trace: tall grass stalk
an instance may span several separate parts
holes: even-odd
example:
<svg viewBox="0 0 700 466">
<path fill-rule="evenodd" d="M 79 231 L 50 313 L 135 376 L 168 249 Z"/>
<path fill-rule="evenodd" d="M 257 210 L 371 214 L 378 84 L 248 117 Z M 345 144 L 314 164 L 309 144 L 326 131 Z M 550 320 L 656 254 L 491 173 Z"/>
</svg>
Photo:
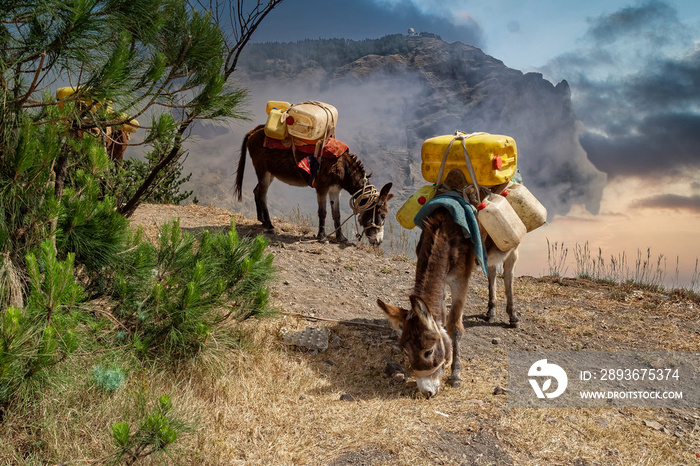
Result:
<svg viewBox="0 0 700 466">
<path fill-rule="evenodd" d="M 666 259 L 663 254 L 659 254 L 656 259 L 656 261 L 653 260 L 651 254 L 651 249 L 647 248 L 646 256 L 643 256 L 641 251 L 637 249 L 637 258 L 635 264 L 635 275 L 633 281 L 637 284 L 656 286 L 661 286 L 666 275 Z"/>
<path fill-rule="evenodd" d="M 282 219 L 298 226 L 303 230 L 313 231 L 316 226 L 316 222 L 311 214 L 304 214 L 300 205 L 298 203 L 291 211 L 289 214 L 282 216 Z"/>
<path fill-rule="evenodd" d="M 389 247 L 389 252 L 392 257 L 404 257 L 411 258 L 415 256 L 415 248 L 417 244 L 417 238 L 414 232 L 416 230 L 407 230 L 390 219 L 386 220 L 385 229 L 388 229 Z"/>
<path fill-rule="evenodd" d="M 690 282 L 689 289 L 693 291 L 697 290 L 700 291 L 698 285 L 700 285 L 700 279 L 699 260 L 700 259 L 696 258 L 694 271 Z"/>
<path fill-rule="evenodd" d="M 566 274 L 568 267 L 566 264 L 568 253 L 568 248 L 565 248 L 563 241 L 560 246 L 558 242 L 550 243 L 549 239 L 547 239 L 547 244 L 548 254 L 547 259 L 548 261 L 549 275 L 553 277 L 561 277 Z"/>
<path fill-rule="evenodd" d="M 583 278 L 620 283 L 628 281 L 629 277 L 629 268 L 626 253 L 622 252 L 616 256 L 611 255 L 607 264 L 600 247 L 597 256 L 592 256 L 588 241 L 582 245 L 576 243 L 574 253 L 576 265 L 576 276 Z"/>
</svg>

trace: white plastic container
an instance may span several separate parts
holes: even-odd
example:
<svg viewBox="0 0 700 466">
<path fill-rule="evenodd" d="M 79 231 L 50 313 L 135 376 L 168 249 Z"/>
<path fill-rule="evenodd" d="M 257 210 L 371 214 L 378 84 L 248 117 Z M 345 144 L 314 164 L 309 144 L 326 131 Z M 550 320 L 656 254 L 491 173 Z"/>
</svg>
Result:
<svg viewBox="0 0 700 466">
<path fill-rule="evenodd" d="M 287 130 L 290 135 L 309 141 L 316 141 L 323 138 L 326 135 L 334 136 L 338 117 L 338 111 L 334 106 L 319 102 L 307 103 L 296 104 L 287 109 Z"/>
<path fill-rule="evenodd" d="M 525 226 L 504 196 L 494 194 L 490 196 L 478 206 L 478 211 L 477 218 L 480 224 L 492 239 L 497 247 L 503 251 L 507 251 L 520 244 L 527 231 Z"/>
<path fill-rule="evenodd" d="M 524 224 L 528 232 L 540 227 L 547 221 L 547 210 L 523 184 L 511 182 L 502 193 L 513 208 L 518 216 Z"/>
</svg>

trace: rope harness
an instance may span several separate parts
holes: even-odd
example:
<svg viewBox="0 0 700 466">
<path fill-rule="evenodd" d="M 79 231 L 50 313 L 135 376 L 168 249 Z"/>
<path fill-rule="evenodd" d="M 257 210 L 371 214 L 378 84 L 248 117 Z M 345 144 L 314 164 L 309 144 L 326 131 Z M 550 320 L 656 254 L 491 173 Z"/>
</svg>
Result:
<svg viewBox="0 0 700 466">
<path fill-rule="evenodd" d="M 349 204 L 353 213 L 344 220 L 339 226 L 329 234 L 329 236 L 339 231 L 342 227 L 350 218 L 355 217 L 356 233 L 356 239 L 360 242 L 367 229 L 374 227 L 379 228 L 381 227 L 375 223 L 376 209 L 378 204 L 378 200 L 380 195 L 375 186 L 370 184 L 366 175 L 363 179 L 363 187 L 356 192 L 350 197 Z M 370 210 L 373 210 L 371 224 L 363 227 L 362 233 L 359 233 L 359 223 L 356 216 Z"/>
<path fill-rule="evenodd" d="M 369 183 L 366 175 L 363 179 L 363 187 L 350 197 L 349 204 L 353 212 L 351 216 L 355 216 L 356 232 L 356 236 L 359 242 L 366 231 L 366 230 L 373 227 L 380 228 L 380 226 L 375 224 L 376 211 L 378 200 L 380 195 L 375 186 Z M 359 233 L 359 223 L 356 216 L 372 209 L 372 217 L 371 224 L 363 227 L 362 233 Z"/>
<path fill-rule="evenodd" d="M 373 227 L 380 228 L 374 221 L 376 214 L 376 208 L 378 204 L 379 194 L 375 186 L 369 184 L 366 176 L 363 180 L 363 187 L 351 196 L 349 203 L 353 213 L 348 216 L 337 228 L 330 232 L 327 236 L 332 235 L 341 229 L 342 227 L 350 218 L 355 217 L 356 231 L 356 237 L 359 242 L 366 231 L 366 230 Z M 359 228 L 356 216 L 369 210 L 373 209 L 372 222 L 369 226 L 363 227 L 362 233 L 359 233 Z"/>
<path fill-rule="evenodd" d="M 414 377 L 419 378 L 429 378 L 439 370 L 445 366 L 445 361 L 443 360 L 436 368 L 429 370 L 421 370 L 423 371 L 412 370 L 412 373 Z"/>
</svg>

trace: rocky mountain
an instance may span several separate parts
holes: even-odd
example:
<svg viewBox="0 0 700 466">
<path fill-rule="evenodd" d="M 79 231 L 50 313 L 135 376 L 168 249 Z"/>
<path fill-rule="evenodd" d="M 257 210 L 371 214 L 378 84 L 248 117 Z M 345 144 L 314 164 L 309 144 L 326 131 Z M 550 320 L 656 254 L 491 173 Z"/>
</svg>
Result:
<svg viewBox="0 0 700 466">
<path fill-rule="evenodd" d="M 514 137 L 518 147 L 518 165 L 525 183 L 548 209 L 549 215 L 566 214 L 573 204 L 584 204 L 589 211 L 597 212 L 606 178 L 589 161 L 578 140 L 579 126 L 572 107 L 571 90 L 565 80 L 555 85 L 538 73 L 525 73 L 512 69 L 477 48 L 457 42 L 449 44 L 436 37 L 394 35 L 372 41 L 322 40 L 280 44 L 251 44 L 239 66 L 238 83 L 249 90 L 254 124 L 229 129 L 231 134 L 221 138 L 218 154 L 226 154 L 226 160 L 214 164 L 219 177 L 235 170 L 240 142 L 246 131 L 265 119 L 264 107 L 267 100 L 285 100 L 291 102 L 319 100 L 333 104 L 339 111 L 337 137 L 350 145 L 351 151 L 358 154 L 372 172 L 378 185 L 389 179 L 394 182 L 400 197 L 406 197 L 425 182 L 420 175 L 420 147 L 424 139 L 460 130 L 468 132 L 484 131 Z M 271 193 L 272 210 L 294 207 L 286 193 L 279 202 Z M 255 182 L 250 167 L 246 176 L 251 190 Z M 217 195 L 218 205 L 227 195 Z M 212 190 L 211 181 L 206 181 L 207 189 Z M 218 146 L 210 140 L 206 145 Z M 199 195 L 205 203 L 208 197 Z"/>
</svg>

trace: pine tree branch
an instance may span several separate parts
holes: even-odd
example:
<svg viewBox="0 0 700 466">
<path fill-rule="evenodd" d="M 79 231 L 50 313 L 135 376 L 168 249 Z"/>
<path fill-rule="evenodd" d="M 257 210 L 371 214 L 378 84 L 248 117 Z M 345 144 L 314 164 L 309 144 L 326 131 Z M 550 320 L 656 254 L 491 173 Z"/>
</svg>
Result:
<svg viewBox="0 0 700 466">
<path fill-rule="evenodd" d="M 41 55 L 39 66 L 37 67 L 32 83 L 22 99 L 19 101 L 18 105 L 19 107 L 23 106 L 33 93 L 37 85 L 38 80 L 39 76 L 43 69 L 44 62 L 46 57 L 46 52 L 43 52 Z"/>
</svg>

